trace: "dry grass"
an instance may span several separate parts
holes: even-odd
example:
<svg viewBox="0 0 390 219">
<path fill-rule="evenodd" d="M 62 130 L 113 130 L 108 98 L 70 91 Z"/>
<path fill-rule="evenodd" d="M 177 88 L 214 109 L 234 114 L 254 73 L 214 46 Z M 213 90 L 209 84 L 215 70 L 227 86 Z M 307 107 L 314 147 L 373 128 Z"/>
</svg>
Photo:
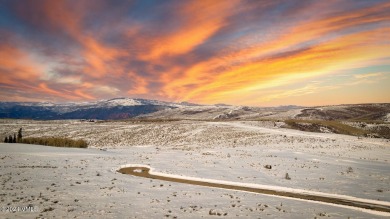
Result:
<svg viewBox="0 0 390 219">
<path fill-rule="evenodd" d="M 285 120 L 285 123 L 291 128 L 300 130 L 304 131 L 317 132 L 321 132 L 321 126 L 322 128 L 326 128 L 329 130 L 334 133 L 341 134 L 351 135 L 356 136 L 364 136 L 368 134 L 369 132 L 365 130 L 353 127 L 342 123 L 338 121 L 313 120 L 304 120 L 288 119 L 290 120 Z"/>
<path fill-rule="evenodd" d="M 349 119 L 345 121 L 352 122 L 357 122 L 371 124 L 384 124 L 384 121 L 378 120 L 361 119 L 360 119 Z"/>
<path fill-rule="evenodd" d="M 63 147 L 82 148 L 87 148 L 87 142 L 81 139 L 80 140 L 76 140 L 65 138 L 51 137 L 53 138 L 41 137 L 37 138 L 29 137 L 27 138 L 23 138 L 21 143 L 30 144 L 35 144 L 48 146 Z"/>
</svg>

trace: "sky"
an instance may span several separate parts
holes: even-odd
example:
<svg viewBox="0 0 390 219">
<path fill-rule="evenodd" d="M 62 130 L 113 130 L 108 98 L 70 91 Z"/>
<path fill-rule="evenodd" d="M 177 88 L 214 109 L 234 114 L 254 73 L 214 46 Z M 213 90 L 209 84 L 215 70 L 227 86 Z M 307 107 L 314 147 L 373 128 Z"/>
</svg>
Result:
<svg viewBox="0 0 390 219">
<path fill-rule="evenodd" d="M 202 104 L 224 104 L 258 106 L 299 105 L 308 106 L 341 104 L 390 102 L 390 1 L 386 0 L 230 0 L 133 0 L 95 0 L 91 1 L 69 0 L 0 0 L 0 101 L 30 101 L 71 102 L 92 101 L 121 97 L 139 98 L 178 102 L 184 101 Z"/>
</svg>

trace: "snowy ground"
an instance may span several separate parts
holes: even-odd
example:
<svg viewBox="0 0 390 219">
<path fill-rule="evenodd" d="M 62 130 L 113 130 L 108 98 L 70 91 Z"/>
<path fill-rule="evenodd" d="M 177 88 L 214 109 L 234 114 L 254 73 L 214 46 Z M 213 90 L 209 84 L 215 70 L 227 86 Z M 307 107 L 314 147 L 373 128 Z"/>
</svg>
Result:
<svg viewBox="0 0 390 219">
<path fill-rule="evenodd" d="M 183 121 L 155 123 L 127 123 L 123 122 L 101 123 L 82 123 L 75 121 L 56 122 L 4 121 L 0 125 L 1 134 L 7 134 L 22 127 L 26 136 L 35 136 L 52 135 L 76 138 L 86 138 L 93 147 L 88 149 L 76 149 L 14 144 L 0 144 L 0 158 L 1 208 L 0 218 L 66 217 L 71 218 L 97 217 L 102 215 L 106 218 L 211 218 L 215 217 L 280 218 L 380 218 L 385 216 L 343 207 L 257 194 L 147 179 L 118 173 L 113 171 L 124 164 L 138 164 L 149 165 L 159 172 L 180 175 L 244 183 L 261 184 L 350 196 L 361 198 L 390 202 L 390 144 L 388 140 L 362 138 L 332 134 L 312 133 L 276 128 L 265 122 L 217 122 Z M 3 212 L 11 207 L 23 207 L 31 205 L 36 212 Z M 271 165 L 273 169 L 266 169 L 263 165 Z M 287 172 L 292 180 L 284 179 Z M 98 150 L 105 147 L 107 151 Z"/>
</svg>

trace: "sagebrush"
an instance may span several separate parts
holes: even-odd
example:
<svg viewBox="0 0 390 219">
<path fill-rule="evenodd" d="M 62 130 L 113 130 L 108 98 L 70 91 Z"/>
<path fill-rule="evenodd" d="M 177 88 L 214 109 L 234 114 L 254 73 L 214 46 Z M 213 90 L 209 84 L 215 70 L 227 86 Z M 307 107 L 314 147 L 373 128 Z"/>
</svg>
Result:
<svg viewBox="0 0 390 219">
<path fill-rule="evenodd" d="M 343 134 L 357 136 L 362 136 L 367 135 L 368 131 L 361 129 L 356 128 L 342 123 L 340 121 L 336 121 L 314 120 L 307 120 L 287 119 L 289 120 L 285 120 L 285 122 L 289 127 L 303 131 L 316 132 L 321 132 L 321 127 L 324 127 L 330 130 L 331 132 L 339 134 Z"/>
</svg>

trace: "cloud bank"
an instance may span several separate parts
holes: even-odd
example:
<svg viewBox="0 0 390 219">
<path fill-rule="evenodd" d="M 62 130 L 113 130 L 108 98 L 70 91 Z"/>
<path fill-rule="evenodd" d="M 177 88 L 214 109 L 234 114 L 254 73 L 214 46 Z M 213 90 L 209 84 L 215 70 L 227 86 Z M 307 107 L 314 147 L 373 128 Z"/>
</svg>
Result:
<svg viewBox="0 0 390 219">
<path fill-rule="evenodd" d="M 5 101 L 82 101 L 111 98 L 121 96 L 155 99 L 170 101 L 187 101 L 206 104 L 221 103 L 253 105 L 270 105 L 299 104 L 304 105 L 373 102 L 390 102 L 390 76 L 390 2 L 381 0 L 363 1 L 356 0 L 302 1 L 201 0 L 175 1 L 114 1 L 38 0 L 34 1 L 6 0 L 0 3 L 0 100 Z M 368 80 L 380 76 L 382 80 Z M 312 83 L 320 79 L 322 83 Z"/>
</svg>

